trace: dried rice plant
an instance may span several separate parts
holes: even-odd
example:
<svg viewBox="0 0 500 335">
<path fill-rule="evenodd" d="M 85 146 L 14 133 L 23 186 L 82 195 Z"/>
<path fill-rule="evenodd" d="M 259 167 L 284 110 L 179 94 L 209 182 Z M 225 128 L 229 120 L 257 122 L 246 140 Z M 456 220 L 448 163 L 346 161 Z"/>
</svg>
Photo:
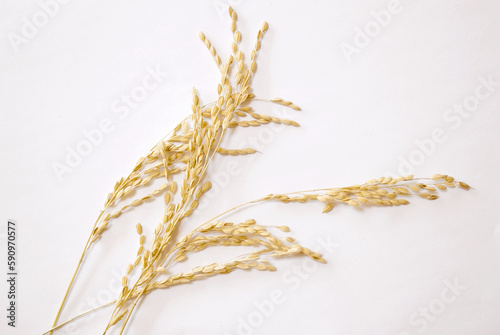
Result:
<svg viewBox="0 0 500 335">
<path fill-rule="evenodd" d="M 192 113 L 146 155 L 139 159 L 129 175 L 116 183 L 93 227 L 51 330 L 45 333 L 50 333 L 72 320 L 58 324 L 58 319 L 83 260 L 91 248 L 107 230 L 116 224 L 122 214 L 156 197 L 163 197 L 164 212 L 150 240 L 151 244 L 146 246 L 141 224 L 137 224 L 136 229 L 140 241 L 135 260 L 131 261 L 123 278 L 121 292 L 112 303 L 114 307 L 104 334 L 113 327 L 119 327 L 119 334 L 123 333 L 139 301 L 146 295 L 157 289 L 163 289 L 216 275 L 227 274 L 237 270 L 276 271 L 270 259 L 292 255 L 302 255 L 325 264 L 321 255 L 299 244 L 291 237 L 278 237 L 277 231 L 290 232 L 287 226 L 267 226 L 259 224 L 252 219 L 237 223 L 223 221 L 217 219 L 243 206 L 270 201 L 293 202 L 320 202 L 324 204 L 323 212 L 330 212 L 336 205 L 363 206 L 396 206 L 409 204 L 408 198 L 416 196 L 430 200 L 438 199 L 436 192 L 457 186 L 464 189 L 470 189 L 468 185 L 446 175 L 436 175 L 428 179 L 418 179 L 411 176 L 395 178 L 385 177 L 348 187 L 330 188 L 281 194 L 271 194 L 232 208 L 201 224 L 185 236 L 177 238 L 178 229 L 185 219 L 190 217 L 211 185 L 207 169 L 217 155 L 244 155 L 255 154 L 256 150 L 249 148 L 230 149 L 221 147 L 221 142 L 227 135 L 227 128 L 256 127 L 272 123 L 279 123 L 295 127 L 300 126 L 294 121 L 256 113 L 250 105 L 257 98 L 249 91 L 257 67 L 256 62 L 262 39 L 269 26 L 265 21 L 262 25 L 247 63 L 238 47 L 242 35 L 237 29 L 237 14 L 229 7 L 233 40 L 231 45 L 232 53 L 226 61 L 222 62 L 214 47 L 203 33 L 198 36 L 208 49 L 221 73 L 221 79 L 217 87 L 218 97 L 216 102 L 201 106 L 197 91 L 193 89 Z M 229 261 L 195 266 L 190 271 L 172 274 L 170 270 L 174 264 L 188 260 L 191 255 L 215 246 L 238 247 L 244 246 L 253 247 L 252 252 L 243 254 Z M 128 201 L 133 192 L 151 185 L 153 181 L 161 182 L 161 186 L 144 196 Z M 278 99 L 265 100 L 299 111 L 299 107 L 289 101 Z"/>
</svg>

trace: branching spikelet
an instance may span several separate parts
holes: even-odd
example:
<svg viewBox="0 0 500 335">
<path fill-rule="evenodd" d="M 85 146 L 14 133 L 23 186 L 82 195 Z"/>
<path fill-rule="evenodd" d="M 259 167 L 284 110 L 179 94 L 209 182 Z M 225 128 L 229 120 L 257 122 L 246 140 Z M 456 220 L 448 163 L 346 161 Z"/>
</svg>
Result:
<svg viewBox="0 0 500 335">
<path fill-rule="evenodd" d="M 218 96 L 213 103 L 202 105 L 197 92 L 193 89 L 192 113 L 143 157 L 138 160 L 129 176 L 119 179 L 107 197 L 82 254 L 82 260 L 90 247 L 122 214 L 159 196 L 163 197 L 164 211 L 147 246 L 142 224 L 136 224 L 136 231 L 139 236 L 139 247 L 134 261 L 129 264 L 122 280 L 122 290 L 114 303 L 114 308 L 105 332 L 112 326 L 121 325 L 121 335 L 140 298 L 156 289 L 163 289 L 220 274 L 227 274 L 237 270 L 276 271 L 275 267 L 267 259 L 296 255 L 307 256 L 319 262 L 326 263 L 321 255 L 297 243 L 294 238 L 276 236 L 274 232 L 290 232 L 287 226 L 268 226 L 257 224 L 253 218 L 236 224 L 215 220 L 220 216 L 244 205 L 277 200 L 285 203 L 296 202 L 320 202 L 324 205 L 323 213 L 330 212 L 336 205 L 343 204 L 355 207 L 364 206 L 395 206 L 409 204 L 408 198 L 417 196 L 429 200 L 438 199 L 437 192 L 456 186 L 469 190 L 468 185 L 446 175 L 436 175 L 429 179 L 418 179 L 411 176 L 394 178 L 384 177 L 369 181 L 361 185 L 281 194 L 272 194 L 236 207 L 208 221 L 184 236 L 177 239 L 177 229 L 196 209 L 201 200 L 211 187 L 207 170 L 216 155 L 249 155 L 257 153 L 253 148 L 226 149 L 220 146 L 228 128 L 257 127 L 272 123 L 299 127 L 295 121 L 257 113 L 248 104 L 257 99 L 250 89 L 263 36 L 269 26 L 265 21 L 257 34 L 257 39 L 247 64 L 239 46 L 242 37 L 237 28 L 237 16 L 233 9 L 229 8 L 233 38 L 231 45 L 232 55 L 223 63 L 212 44 L 204 34 L 200 32 L 199 37 L 209 51 L 220 71 L 221 77 L 216 89 Z M 241 255 L 229 261 L 193 267 L 190 271 L 174 274 L 170 273 L 172 265 L 189 260 L 190 255 L 214 246 L 220 246 L 243 249 Z M 161 185 L 149 194 L 132 199 L 135 191 L 157 181 Z M 299 111 L 299 107 L 290 101 L 276 98 L 267 101 Z M 133 280 L 131 274 L 138 274 Z"/>
<path fill-rule="evenodd" d="M 324 213 L 330 212 L 336 204 L 345 204 L 356 207 L 365 205 L 388 206 L 394 206 L 405 205 L 410 203 L 405 197 L 417 196 L 429 200 L 433 200 L 438 199 L 437 191 L 456 186 L 467 190 L 471 187 L 463 182 L 456 181 L 449 176 L 439 174 L 439 178 L 435 176 L 430 179 L 418 179 L 410 176 L 394 178 L 390 177 L 383 177 L 375 180 L 371 180 L 364 184 L 347 187 L 335 188 L 311 191 L 297 192 L 286 194 L 269 194 L 266 199 L 275 199 L 286 203 L 293 202 L 299 202 L 318 201 L 325 204 L 323 210 Z"/>
</svg>

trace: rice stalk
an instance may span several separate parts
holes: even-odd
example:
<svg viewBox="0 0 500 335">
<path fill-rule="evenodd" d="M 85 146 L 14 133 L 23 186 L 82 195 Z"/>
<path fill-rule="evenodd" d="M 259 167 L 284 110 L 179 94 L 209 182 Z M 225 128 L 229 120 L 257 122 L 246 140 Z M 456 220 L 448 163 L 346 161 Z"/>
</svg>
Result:
<svg viewBox="0 0 500 335">
<path fill-rule="evenodd" d="M 192 93 L 191 115 L 176 126 L 170 134 L 160 141 L 143 157 L 139 159 L 128 176 L 117 181 L 105 200 L 103 208 L 92 229 L 62 302 L 52 329 L 45 333 L 50 333 L 76 318 L 58 325 L 58 319 L 67 299 L 83 260 L 93 244 L 97 242 L 105 232 L 118 223 L 121 215 L 157 197 L 162 197 L 164 209 L 152 236 L 146 237 L 140 222 L 135 227 L 139 240 L 136 256 L 128 265 L 122 280 L 122 290 L 116 299 L 108 305 L 114 306 L 103 334 L 113 327 L 120 327 L 119 334 L 123 333 L 140 299 L 158 289 L 165 289 L 218 275 L 227 274 L 240 270 L 277 271 L 271 261 L 276 258 L 301 255 L 322 263 L 327 263 L 321 255 L 303 246 L 290 236 L 280 236 L 283 232 L 287 233 L 291 230 L 286 225 L 270 226 L 261 224 L 252 219 L 235 223 L 220 219 L 241 207 L 272 201 L 287 203 L 301 203 L 314 202 L 322 204 L 323 213 L 331 212 L 338 204 L 356 207 L 408 205 L 409 199 L 417 197 L 432 201 L 438 198 L 438 192 L 455 187 L 470 189 L 468 185 L 446 175 L 436 175 L 428 179 L 419 179 L 412 176 L 378 178 L 359 185 L 284 193 L 270 194 L 234 207 L 201 224 L 185 236 L 177 237 L 178 230 L 184 221 L 191 216 L 212 185 L 207 170 L 217 155 L 250 155 L 258 152 L 253 148 L 222 148 L 221 143 L 228 134 L 227 129 L 265 126 L 270 123 L 278 123 L 293 127 L 299 127 L 297 122 L 255 112 L 250 104 L 254 101 L 266 101 L 300 111 L 299 107 L 290 101 L 279 98 L 264 100 L 255 97 L 251 92 L 252 79 L 257 69 L 257 58 L 263 37 L 269 26 L 265 21 L 258 32 L 256 41 L 248 62 L 239 48 L 242 35 L 237 29 L 237 16 L 233 9 L 229 8 L 233 38 L 231 45 L 231 54 L 224 63 L 211 43 L 203 33 L 198 34 L 220 70 L 221 78 L 217 86 L 218 98 L 212 103 L 202 105 L 195 88 Z M 193 254 L 218 246 L 237 248 L 248 252 L 226 261 L 193 266 L 189 271 L 172 273 L 172 267 L 179 262 L 187 262 Z M 160 180 L 160 186 L 144 196 L 133 198 L 134 192 Z M 132 277 L 132 273 L 138 273 L 137 279 Z"/>
</svg>

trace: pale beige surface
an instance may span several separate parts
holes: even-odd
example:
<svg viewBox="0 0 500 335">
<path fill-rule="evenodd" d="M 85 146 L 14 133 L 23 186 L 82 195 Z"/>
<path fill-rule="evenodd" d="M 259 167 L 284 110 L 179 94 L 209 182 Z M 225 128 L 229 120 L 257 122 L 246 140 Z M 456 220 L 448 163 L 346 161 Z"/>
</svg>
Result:
<svg viewBox="0 0 500 335">
<path fill-rule="evenodd" d="M 1 3 L 0 81 L 1 99 L 1 178 L 0 221 L 3 226 L 8 218 L 19 221 L 19 328 L 13 330 L 0 323 L 2 334 L 38 334 L 50 327 L 85 240 L 108 192 L 120 176 L 128 174 L 135 161 L 190 112 L 192 86 L 197 87 L 202 103 L 214 100 L 220 75 L 209 52 L 199 40 L 198 31 L 203 31 L 222 57 L 228 54 L 230 20 L 219 14 L 221 4 L 232 4 L 238 12 L 243 47 L 250 52 L 256 32 L 265 19 L 270 27 L 263 41 L 254 87 L 256 95 L 267 98 L 280 97 L 294 102 L 304 110 L 299 112 L 263 104 L 261 112 L 298 121 L 302 127 L 244 129 L 231 141 L 232 147 L 253 147 L 260 152 L 254 159 L 228 156 L 218 161 L 213 171 L 217 183 L 209 202 L 193 217 L 193 222 L 211 217 L 233 206 L 269 193 L 350 185 L 388 174 L 411 173 L 421 177 L 445 172 L 475 187 L 469 192 L 451 190 L 436 201 L 415 200 L 409 207 L 359 209 L 340 207 L 325 215 L 320 204 L 268 204 L 236 213 L 231 220 L 255 219 L 266 224 L 287 224 L 302 244 L 325 253 L 328 265 L 314 264 L 301 259 L 277 260 L 277 273 L 241 272 L 171 289 L 148 297 L 134 316 L 128 334 L 334 334 L 351 335 L 366 334 L 499 334 L 500 216 L 496 183 L 500 159 L 498 140 L 500 95 L 498 3 L 494 1 L 459 1 L 451 2 L 400 1 L 399 6 L 378 0 L 338 4 L 327 1 L 229 1 L 169 2 L 68 2 L 15 53 L 7 34 L 13 31 L 20 35 L 24 17 L 30 19 L 42 9 L 38 3 Z M 117 227 L 91 252 L 62 319 L 109 300 L 120 286 L 120 278 L 137 250 L 136 222 L 141 221 L 146 234 L 154 229 L 156 210 L 151 206 L 133 213 L 124 225 Z M 67 155 L 99 128 L 103 138 L 59 180 L 53 169 L 54 162 L 66 164 Z M 108 316 L 107 312 L 80 322 L 66 334 L 98 334 Z M 379 34 L 361 44 L 358 30 L 377 26 L 372 11 L 379 13 L 394 12 Z M 127 95 L 138 94 L 142 86 L 148 96 L 127 102 Z M 345 51 L 358 50 L 346 59 Z"/>
</svg>

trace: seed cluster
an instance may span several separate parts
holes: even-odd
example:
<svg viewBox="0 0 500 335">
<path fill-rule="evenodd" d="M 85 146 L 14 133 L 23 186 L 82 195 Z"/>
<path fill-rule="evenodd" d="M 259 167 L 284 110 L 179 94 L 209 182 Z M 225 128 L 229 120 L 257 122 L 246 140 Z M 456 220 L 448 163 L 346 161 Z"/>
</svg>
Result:
<svg viewBox="0 0 500 335">
<path fill-rule="evenodd" d="M 196 90 L 192 92 L 192 114 L 176 127 L 171 134 L 157 144 L 146 156 L 139 159 L 129 176 L 118 181 L 106 200 L 102 216 L 93 232 L 90 244 L 96 241 L 109 226 L 111 221 L 118 218 L 127 211 L 159 196 L 164 196 L 164 214 L 155 229 L 148 248 L 140 224 L 136 226 L 140 239 L 136 260 L 128 265 L 126 274 L 122 279 L 122 290 L 115 302 L 115 307 L 106 330 L 122 321 L 122 332 L 140 297 L 158 288 L 165 288 L 218 274 L 226 274 L 238 269 L 277 270 L 265 259 L 301 253 L 318 261 L 325 262 L 320 255 L 293 242 L 293 238 L 279 238 L 270 231 L 269 227 L 258 225 L 252 220 L 237 224 L 215 221 L 204 224 L 176 242 L 173 234 L 181 223 L 195 211 L 202 197 L 212 186 L 205 171 L 216 154 L 233 156 L 255 154 L 256 150 L 252 148 L 229 149 L 220 146 L 228 128 L 253 127 L 274 123 L 298 127 L 298 123 L 294 121 L 257 113 L 248 104 L 256 98 L 250 91 L 250 86 L 257 67 L 256 63 L 262 37 L 268 29 L 268 24 L 264 23 L 258 32 L 257 39 L 248 64 L 238 46 L 242 36 L 237 29 L 237 15 L 230 7 L 231 29 L 233 40 L 231 47 L 232 53 L 224 63 L 209 39 L 202 32 L 198 35 L 209 51 L 221 73 L 221 79 L 217 86 L 218 99 L 213 103 L 202 105 Z M 190 271 L 164 277 L 175 263 L 187 260 L 190 254 L 213 246 L 258 248 L 250 253 L 228 262 L 195 267 Z M 163 180 L 163 184 L 151 193 L 123 204 L 136 189 L 146 186 L 156 180 Z M 267 101 L 300 110 L 298 106 L 289 101 L 277 98 Z M 138 279 L 132 282 L 132 274 L 138 274 Z"/>
<path fill-rule="evenodd" d="M 434 200 L 438 198 L 437 191 L 439 190 L 443 191 L 456 186 L 467 190 L 471 187 L 463 182 L 455 181 L 453 177 L 445 175 L 436 174 L 431 179 L 415 178 L 411 175 L 403 177 L 383 177 L 369 181 L 364 184 L 338 188 L 289 193 L 290 194 L 269 194 L 266 199 L 275 199 L 286 203 L 291 202 L 299 202 L 318 201 L 324 203 L 323 213 L 329 212 L 338 204 L 345 204 L 356 207 L 362 205 L 389 206 L 394 206 L 405 205 L 410 203 L 405 197 L 417 196 L 429 200 Z"/>
<path fill-rule="evenodd" d="M 178 229 L 182 222 L 193 214 L 205 194 L 210 190 L 212 185 L 206 170 L 216 155 L 249 155 L 257 152 L 252 148 L 237 148 L 233 149 L 221 147 L 227 128 L 256 127 L 274 123 L 298 127 L 295 121 L 257 113 L 249 104 L 257 100 L 278 104 L 299 111 L 299 107 L 289 101 L 278 98 L 267 100 L 257 99 L 251 92 L 250 86 L 257 67 L 257 58 L 263 36 L 268 29 L 268 24 L 264 22 L 257 34 L 255 45 L 247 63 L 238 47 L 243 35 L 237 30 L 237 14 L 229 7 L 233 39 L 231 46 L 232 53 L 224 63 L 209 39 L 201 32 L 199 36 L 213 58 L 221 74 L 217 89 L 218 96 L 215 102 L 202 105 L 196 90 L 192 91 L 192 113 L 151 149 L 147 155 L 139 159 L 128 176 L 117 181 L 114 187 L 105 200 L 104 207 L 95 223 L 80 260 L 75 275 L 92 244 L 126 212 L 158 197 L 163 197 L 164 211 L 151 236 L 146 237 L 140 222 L 135 226 L 139 241 L 135 259 L 129 264 L 121 282 L 122 290 L 114 302 L 114 307 L 104 333 L 114 326 L 119 325 L 121 335 L 141 297 L 157 289 L 163 289 L 220 274 L 227 274 L 237 270 L 275 271 L 276 267 L 269 262 L 274 258 L 295 255 L 302 255 L 325 264 L 322 255 L 302 246 L 291 237 L 278 235 L 291 231 L 287 226 L 268 226 L 257 224 L 252 218 L 238 224 L 217 220 L 221 216 L 243 206 L 269 201 L 296 202 L 318 201 L 324 204 L 323 212 L 330 212 L 336 204 L 391 206 L 409 204 L 408 197 L 417 196 L 431 200 L 437 199 L 437 191 L 457 186 L 467 190 L 469 186 L 446 175 L 437 175 L 429 179 L 418 179 L 411 176 L 396 178 L 386 177 L 373 180 L 361 185 L 281 194 L 271 194 L 261 198 L 235 207 L 202 224 L 183 237 L 177 237 Z M 224 262 L 195 266 L 189 271 L 174 273 L 172 268 L 176 263 L 188 261 L 191 255 L 216 246 L 238 248 L 247 252 Z M 134 197 L 135 191 L 144 189 L 154 183 L 161 185 L 145 196 Z M 68 294 L 64 299 L 52 330 L 58 328 L 57 321 Z M 73 277 L 68 292 L 73 283 Z"/>
</svg>

